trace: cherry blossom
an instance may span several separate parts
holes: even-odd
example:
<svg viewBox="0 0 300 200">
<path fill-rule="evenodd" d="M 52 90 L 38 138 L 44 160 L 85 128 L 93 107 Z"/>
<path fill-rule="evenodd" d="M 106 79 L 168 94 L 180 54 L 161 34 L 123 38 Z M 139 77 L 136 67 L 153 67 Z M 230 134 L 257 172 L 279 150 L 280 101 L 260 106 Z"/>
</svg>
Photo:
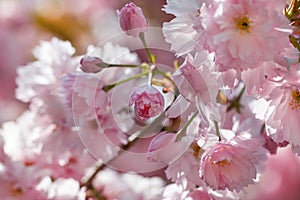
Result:
<svg viewBox="0 0 300 200">
<path fill-rule="evenodd" d="M 142 86 L 144 87 L 137 88 L 130 96 L 129 102 L 129 106 L 134 106 L 134 112 L 135 116 L 138 121 L 144 122 L 151 118 L 156 116 L 162 112 L 164 107 L 164 99 L 161 93 L 155 87 L 151 86 Z"/>
<path fill-rule="evenodd" d="M 253 183 L 256 178 L 258 168 L 258 164 L 263 161 L 262 159 L 265 154 L 264 150 L 260 146 L 260 141 L 254 141 L 256 140 L 249 141 L 239 137 L 237 137 L 231 141 L 225 142 L 219 142 L 215 145 L 206 150 L 202 156 L 201 160 L 200 169 L 200 177 L 211 187 L 216 190 L 220 189 L 223 190 L 226 188 L 232 191 L 235 190 L 238 192 L 244 187 L 249 184 Z"/>
<path fill-rule="evenodd" d="M 230 68 L 234 68 L 240 70 L 244 70 L 250 68 L 255 68 L 261 61 L 269 61 L 275 58 L 280 53 L 281 49 L 289 46 L 288 35 L 288 31 L 284 32 L 283 29 L 288 27 L 288 21 L 281 12 L 272 8 L 278 5 L 283 5 L 279 2 L 259 1 L 229 1 L 215 1 L 200 13 L 203 18 L 202 25 L 206 31 L 203 35 L 204 39 L 203 38 L 205 48 L 216 53 L 216 61 L 220 66 L 220 70 L 224 71 Z"/>
<path fill-rule="evenodd" d="M 297 64 L 292 66 L 281 81 L 273 82 L 270 81 L 265 84 L 263 88 L 263 95 L 267 101 L 262 99 L 259 103 L 267 108 L 263 110 L 254 109 L 254 110 L 258 117 L 264 120 L 267 127 L 266 132 L 278 143 L 286 141 L 294 145 L 299 145 L 300 140 L 298 135 L 295 131 L 299 128 L 296 122 L 299 117 L 298 94 L 299 82 L 298 84 L 299 76 L 299 65 Z"/>
<path fill-rule="evenodd" d="M 300 53 L 299 30 L 300 3 L 295 0 L 290 2 L 270 0 L 192 0 L 188 2 L 181 0 L 168 0 L 154 6 L 168 14 L 157 21 L 159 15 L 143 6 L 151 3 L 137 5 L 129 2 L 117 12 L 110 5 L 118 6 L 117 3 L 102 5 L 102 0 L 99 4 L 85 3 L 72 11 L 82 14 L 79 22 L 77 15 L 72 21 L 65 15 L 65 27 L 61 27 L 61 20 L 56 21 L 59 34 L 51 39 L 40 41 L 32 51 L 32 60 L 16 69 L 16 90 L 3 84 L 0 96 L 15 92 L 16 98 L 26 105 L 25 111 L 13 120 L 2 123 L 0 127 L 0 194 L 3 199 L 122 199 L 144 200 L 173 199 L 233 199 L 298 198 L 297 187 L 300 149 L 299 120 L 300 98 Z M 116 35 L 111 34 L 106 40 L 100 40 L 83 50 L 81 40 L 77 43 L 74 38 L 84 38 L 87 34 L 107 34 L 118 30 Z M 7 49 L 5 56 L 19 48 L 9 35 L 0 28 L 0 35 L 5 36 L 0 41 L 6 47 L 12 42 L 12 49 Z M 287 191 L 280 180 L 285 172 L 291 194 Z M 2 63 L 12 66 L 1 52 L 0 70 L 5 69 Z M 153 35 L 148 24 L 163 28 L 154 28 L 161 36 Z M 41 25 L 51 29 L 53 17 L 51 13 L 49 25 L 44 20 Z M 282 169 L 282 162 L 289 166 L 289 174 Z M 57 38 L 67 38 L 71 35 L 77 35 L 69 42 Z M 33 19 L 43 16 L 39 9 Z M 114 17 L 108 17 L 102 13 L 106 10 Z M 71 27 L 82 24 L 77 32 Z M 85 46 L 94 38 L 85 38 Z M 15 55 L 16 61 L 20 59 L 19 51 Z M 69 13 L 63 8 L 60 13 Z M 273 172 L 277 178 L 270 177 Z M 90 29 L 97 22 L 97 27 Z"/>
</svg>

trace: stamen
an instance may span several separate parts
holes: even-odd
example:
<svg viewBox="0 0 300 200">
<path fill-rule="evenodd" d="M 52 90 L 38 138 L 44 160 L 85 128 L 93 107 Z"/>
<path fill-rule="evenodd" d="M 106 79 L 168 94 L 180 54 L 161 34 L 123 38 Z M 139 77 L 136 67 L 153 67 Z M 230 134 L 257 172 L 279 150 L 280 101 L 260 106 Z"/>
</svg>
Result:
<svg viewBox="0 0 300 200">
<path fill-rule="evenodd" d="M 251 26 L 251 22 L 249 18 L 250 17 L 245 16 L 241 17 L 237 17 L 235 20 L 236 24 L 236 28 L 241 32 L 239 33 L 246 33 L 244 32 L 249 33 L 250 31 Z"/>
<path fill-rule="evenodd" d="M 228 159 L 223 159 L 225 160 L 218 161 L 213 164 L 215 164 L 219 165 L 221 167 L 230 166 L 231 165 L 230 161 L 226 160 Z"/>
<path fill-rule="evenodd" d="M 300 108 L 300 93 L 298 89 L 291 91 L 291 94 L 292 98 L 290 102 L 289 101 L 289 105 L 293 111 L 294 110 Z"/>
<path fill-rule="evenodd" d="M 225 159 L 217 161 L 214 161 L 212 157 L 211 158 L 210 156 L 209 161 L 212 165 L 218 165 L 220 167 L 230 166 L 231 164 L 231 162 L 229 160 Z"/>
<path fill-rule="evenodd" d="M 23 194 L 23 190 L 21 188 L 17 187 L 16 189 L 12 183 L 10 185 L 10 191 L 11 195 L 15 197 L 20 196 Z"/>
</svg>

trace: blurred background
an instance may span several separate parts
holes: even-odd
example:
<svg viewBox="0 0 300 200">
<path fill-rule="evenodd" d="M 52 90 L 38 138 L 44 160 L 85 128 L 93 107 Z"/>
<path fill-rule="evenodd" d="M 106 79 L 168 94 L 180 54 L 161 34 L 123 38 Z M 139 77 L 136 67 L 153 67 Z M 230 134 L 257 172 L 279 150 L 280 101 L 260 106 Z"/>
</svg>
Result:
<svg viewBox="0 0 300 200">
<path fill-rule="evenodd" d="M 123 46 L 134 46 L 131 39 L 124 37 L 117 37 L 122 32 L 119 26 L 116 10 L 121 8 L 130 1 L 120 0 L 0 0 L 0 83 L 1 87 L 0 92 L 0 125 L 4 122 L 14 120 L 27 108 L 27 105 L 16 100 L 14 91 L 16 87 L 15 80 L 17 67 L 21 67 L 34 60 L 31 52 L 34 47 L 39 44 L 39 40 L 48 40 L 53 37 L 57 37 L 63 40 L 69 40 L 76 49 L 76 55 L 82 55 L 86 53 L 87 46 L 91 44 L 96 46 L 98 44 L 106 41 L 115 36 L 115 42 Z M 248 199 L 300 199 L 300 164 L 299 157 L 295 156 L 288 147 L 278 151 L 278 154 L 270 156 L 266 166 L 266 172 L 262 175 L 260 184 L 253 186 L 247 187 L 248 194 L 243 198 Z M 161 10 L 166 1 L 164 0 L 135 0 L 134 3 L 142 8 L 149 22 L 149 26 L 161 28 L 163 22 L 169 21 L 174 17 L 165 13 Z M 165 50 L 169 48 L 158 30 L 158 35 L 150 36 L 151 43 L 156 43 L 163 46 L 161 52 L 153 52 L 160 55 L 160 59 L 159 63 L 172 64 L 173 56 L 171 52 Z M 142 60 L 146 59 L 143 51 L 137 51 Z"/>
<path fill-rule="evenodd" d="M 0 85 L 2 86 L 0 90 L 0 124 L 6 121 L 14 120 L 25 109 L 27 105 L 16 100 L 14 96 L 16 68 L 24 65 L 29 62 L 33 61 L 32 50 L 38 44 L 40 40 L 48 40 L 53 37 L 70 41 L 76 49 L 76 55 L 85 55 L 88 45 L 96 45 L 109 40 L 112 36 L 116 36 L 114 42 L 122 46 L 131 46 L 133 41 L 125 37 L 117 37 L 122 31 L 119 26 L 116 11 L 131 1 L 124 0 L 24 0 L 0 0 Z M 143 8 L 145 14 L 151 27 L 162 27 L 162 22 L 172 20 L 172 16 L 165 14 L 161 9 L 166 2 L 162 0 L 149 1 L 143 0 L 137 0 L 132 2 Z M 161 35 L 154 38 L 158 44 L 163 44 L 163 39 Z M 143 52 L 138 52 L 143 60 Z"/>
</svg>

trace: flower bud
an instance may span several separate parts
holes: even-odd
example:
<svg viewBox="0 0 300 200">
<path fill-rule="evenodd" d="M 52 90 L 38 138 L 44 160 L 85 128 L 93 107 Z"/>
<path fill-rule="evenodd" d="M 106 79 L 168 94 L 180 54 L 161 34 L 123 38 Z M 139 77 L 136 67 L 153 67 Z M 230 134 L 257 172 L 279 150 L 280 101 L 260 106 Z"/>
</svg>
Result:
<svg viewBox="0 0 300 200">
<path fill-rule="evenodd" d="M 144 122 L 151 118 L 156 116 L 162 112 L 164 107 L 164 98 L 162 95 L 155 87 L 151 86 L 144 86 L 135 90 L 131 95 L 129 101 L 129 106 L 134 106 L 134 111 L 135 117 L 138 121 L 143 122 Z"/>
<path fill-rule="evenodd" d="M 83 72 L 90 73 L 96 73 L 102 70 L 102 68 L 105 68 L 109 66 L 108 64 L 103 62 L 100 58 L 86 55 L 80 60 L 80 64 L 81 64 L 80 68 Z"/>
<path fill-rule="evenodd" d="M 132 3 L 127 4 L 119 11 L 117 11 L 119 16 L 119 22 L 122 29 L 124 31 L 129 35 L 134 37 L 138 37 L 139 36 L 141 32 L 145 32 L 147 29 L 147 21 L 145 17 L 141 8 L 136 6 L 135 4 L 131 2 Z"/>
</svg>

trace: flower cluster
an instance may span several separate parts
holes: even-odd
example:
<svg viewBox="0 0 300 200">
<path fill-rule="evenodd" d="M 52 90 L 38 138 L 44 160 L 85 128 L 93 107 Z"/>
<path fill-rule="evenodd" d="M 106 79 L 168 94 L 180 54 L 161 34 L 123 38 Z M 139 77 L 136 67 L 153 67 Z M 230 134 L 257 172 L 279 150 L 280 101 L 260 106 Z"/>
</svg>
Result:
<svg viewBox="0 0 300 200">
<path fill-rule="evenodd" d="M 162 31 L 166 41 L 170 46 L 172 64 L 160 64 L 160 51 L 151 47 L 147 41 L 148 21 L 141 8 L 133 3 L 128 3 L 115 14 L 126 39 L 140 40 L 142 47 L 136 51 L 108 42 L 98 46 L 89 46 L 84 55 L 78 55 L 71 43 L 54 37 L 49 41 L 42 41 L 32 50 L 35 60 L 17 69 L 16 88 L 15 94 L 17 99 L 29 105 L 28 109 L 14 121 L 3 123 L 0 132 L 0 167 L 1 199 L 94 199 L 98 200 L 109 199 L 177 200 L 186 199 L 263 199 L 265 194 L 270 200 L 275 197 L 258 189 L 269 180 L 263 169 L 268 169 L 278 152 L 285 152 L 294 167 L 300 169 L 299 157 L 300 153 L 300 39 L 298 21 L 300 3 L 294 0 L 287 6 L 285 1 L 271 0 L 192 0 L 188 3 L 182 0 L 167 0 L 162 10 L 175 16 L 171 21 L 163 23 Z M 290 199 L 298 199 L 300 195 L 296 190 Z M 255 196 L 255 186 L 262 196 Z"/>
</svg>

